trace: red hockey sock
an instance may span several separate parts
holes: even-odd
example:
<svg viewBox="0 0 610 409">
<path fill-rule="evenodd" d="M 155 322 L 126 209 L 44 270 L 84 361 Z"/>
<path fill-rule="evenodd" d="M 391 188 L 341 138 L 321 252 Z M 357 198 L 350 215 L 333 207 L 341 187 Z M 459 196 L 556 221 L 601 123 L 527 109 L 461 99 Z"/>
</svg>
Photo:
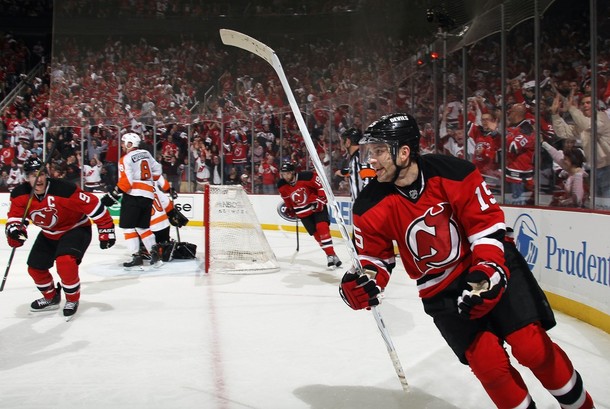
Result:
<svg viewBox="0 0 610 409">
<path fill-rule="evenodd" d="M 483 332 L 477 336 L 466 352 L 466 357 L 472 371 L 479 380 L 489 396 L 497 407 L 501 409 L 518 408 L 528 408 L 531 404 L 531 399 L 524 381 L 516 369 L 511 366 L 508 356 L 496 335 L 489 332 Z"/>
<path fill-rule="evenodd" d="M 581 377 L 575 370 L 567 354 L 551 340 L 546 332 L 538 323 L 531 324 L 512 333 L 505 338 L 511 346 L 514 357 L 523 365 L 529 368 L 542 384 L 558 401 L 562 407 L 567 408 L 589 409 L 593 407 L 593 401 L 584 388 Z"/>
<path fill-rule="evenodd" d="M 56 258 L 56 266 L 58 275 L 61 277 L 62 285 L 67 301 L 78 301 L 80 297 L 80 284 L 77 261 L 75 257 L 71 255 L 62 255 Z"/>
<path fill-rule="evenodd" d="M 43 295 L 47 299 L 52 299 L 55 295 L 56 291 L 53 278 L 49 271 L 50 270 L 41 270 L 30 267 L 28 267 L 28 272 L 38 289 Z"/>
<path fill-rule="evenodd" d="M 318 222 L 316 225 L 316 233 L 320 239 L 318 241 L 320 246 L 327 255 L 334 255 L 335 253 L 334 251 L 332 237 L 330 233 L 329 224 L 325 222 Z"/>
</svg>

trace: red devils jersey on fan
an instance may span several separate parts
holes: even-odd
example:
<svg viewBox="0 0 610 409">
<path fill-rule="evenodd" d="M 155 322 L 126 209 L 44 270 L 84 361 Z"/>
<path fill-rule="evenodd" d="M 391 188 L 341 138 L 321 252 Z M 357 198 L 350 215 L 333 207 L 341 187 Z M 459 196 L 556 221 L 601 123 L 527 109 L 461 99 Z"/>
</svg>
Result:
<svg viewBox="0 0 610 409">
<path fill-rule="evenodd" d="M 94 194 L 82 191 L 79 187 L 72 183 L 61 179 L 48 178 L 48 184 L 46 192 L 42 198 L 35 194 L 32 199 L 26 218 L 42 229 L 43 234 L 47 237 L 56 240 L 66 232 L 76 227 L 91 224 L 90 218 L 99 226 L 111 226 L 113 222 L 108 210 L 102 205 Z M 31 190 L 30 184 L 26 182 L 16 187 L 11 193 L 11 201 L 7 216 L 7 224 L 13 222 L 20 222 L 24 214 Z"/>
<path fill-rule="evenodd" d="M 397 243 L 401 259 L 409 276 L 416 280 L 420 297 L 427 298 L 439 293 L 460 275 L 466 273 L 471 266 L 483 262 L 495 263 L 506 271 L 502 241 L 505 229 L 504 214 L 486 185 L 480 173 L 471 162 L 452 157 L 430 154 L 421 157 L 418 162 L 420 174 L 417 181 L 405 188 L 398 188 L 392 183 L 382 183 L 372 179 L 355 201 L 353 206 L 354 226 L 354 239 L 362 266 L 373 264 L 377 267 L 391 271 L 395 263 L 393 239 Z"/>
<path fill-rule="evenodd" d="M 531 123 L 526 119 L 516 126 L 507 128 L 506 143 L 506 167 L 507 171 L 506 178 L 509 182 L 520 183 L 525 179 L 530 180 L 533 178 L 532 170 L 533 171 L 536 138 L 534 129 Z"/>
<path fill-rule="evenodd" d="M 481 173 L 485 174 L 491 171 L 499 169 L 499 164 L 497 160 L 498 151 L 501 150 L 502 142 L 500 134 L 496 131 L 485 131 L 482 126 L 471 123 L 468 123 L 468 137 L 472 138 L 472 139 L 475 144 L 475 150 L 472 161 L 477 167 Z"/>
<path fill-rule="evenodd" d="M 316 172 L 306 171 L 295 173 L 295 182 L 289 183 L 282 179 L 278 182 L 278 190 L 287 207 L 293 209 L 299 218 L 303 218 L 311 215 L 316 207 L 316 202 L 319 197 L 325 204 L 327 200 L 320 179 Z"/>
</svg>

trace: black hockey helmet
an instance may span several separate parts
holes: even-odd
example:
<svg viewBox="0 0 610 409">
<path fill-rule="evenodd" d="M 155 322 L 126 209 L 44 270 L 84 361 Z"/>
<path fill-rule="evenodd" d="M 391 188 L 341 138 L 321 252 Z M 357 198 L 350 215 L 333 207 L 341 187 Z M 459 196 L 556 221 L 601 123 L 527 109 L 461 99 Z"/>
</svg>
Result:
<svg viewBox="0 0 610 409">
<path fill-rule="evenodd" d="M 352 144 L 357 145 L 360 141 L 363 135 L 361 130 L 357 128 L 352 127 L 344 131 L 341 136 L 343 140 L 348 139 L 350 140 Z"/>
<path fill-rule="evenodd" d="M 294 172 L 295 170 L 295 166 L 293 163 L 289 162 L 283 162 L 280 168 L 281 173 L 282 172 Z"/>
<path fill-rule="evenodd" d="M 419 153 L 420 131 L 415 119 L 412 115 L 404 113 L 395 113 L 386 115 L 369 125 L 359 143 L 361 145 L 380 143 L 387 143 L 390 147 L 393 159 L 395 159 L 398 148 L 405 145 L 409 146 L 411 151 L 411 157 L 416 157 Z"/>
<path fill-rule="evenodd" d="M 24 174 L 29 174 L 32 172 L 37 171 L 43 167 L 43 162 L 38 158 L 29 158 L 24 162 L 23 167 Z"/>
</svg>

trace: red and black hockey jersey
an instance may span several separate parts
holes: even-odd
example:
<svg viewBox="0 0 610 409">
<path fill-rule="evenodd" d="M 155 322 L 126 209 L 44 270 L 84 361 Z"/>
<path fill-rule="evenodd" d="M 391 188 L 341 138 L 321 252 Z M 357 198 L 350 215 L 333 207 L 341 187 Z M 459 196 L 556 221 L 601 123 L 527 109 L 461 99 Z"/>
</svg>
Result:
<svg viewBox="0 0 610 409">
<path fill-rule="evenodd" d="M 26 218 L 42 229 L 43 234 L 47 237 L 56 240 L 72 228 L 85 225 L 90 225 L 92 220 L 99 226 L 111 226 L 113 221 L 108 211 L 94 194 L 81 190 L 76 184 L 60 179 L 48 178 L 47 190 L 42 198 L 34 193 Z M 7 224 L 14 222 L 20 222 L 24 214 L 32 187 L 29 183 L 25 182 L 16 187 L 11 193 L 11 201 L 7 216 Z"/>
<path fill-rule="evenodd" d="M 397 243 L 401 259 L 409 276 L 416 280 L 420 297 L 425 298 L 433 296 L 441 291 L 460 275 L 468 271 L 471 266 L 480 263 L 493 263 L 505 270 L 502 239 L 505 231 L 504 214 L 486 185 L 480 173 L 472 163 L 458 158 L 429 154 L 418 159 L 419 176 L 416 182 L 404 188 L 399 188 L 392 183 L 381 183 L 373 179 L 357 198 L 353 207 L 354 239 L 362 265 L 372 264 L 389 271 L 395 265 L 393 240 Z"/>
<path fill-rule="evenodd" d="M 298 218 L 303 218 L 312 214 L 316 207 L 316 201 L 321 201 L 327 204 L 327 199 L 320 179 L 316 172 L 309 171 L 295 173 L 295 178 L 293 182 L 289 183 L 282 179 L 277 183 L 278 190 L 287 207 L 293 209 Z"/>
</svg>

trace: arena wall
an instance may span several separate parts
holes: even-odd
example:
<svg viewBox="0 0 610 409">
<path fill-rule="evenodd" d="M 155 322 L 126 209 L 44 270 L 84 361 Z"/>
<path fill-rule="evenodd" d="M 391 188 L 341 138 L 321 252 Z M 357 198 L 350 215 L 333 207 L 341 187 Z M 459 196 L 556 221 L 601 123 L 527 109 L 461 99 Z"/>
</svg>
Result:
<svg viewBox="0 0 610 409">
<path fill-rule="evenodd" d="M 566 211 L 549 208 L 532 208 L 504 206 L 507 226 L 513 229 L 515 241 L 547 295 L 553 308 L 589 323 L 605 331 L 610 333 L 610 242 L 605 233 L 610 229 L 610 216 L 591 212 Z M 280 196 L 249 195 L 259 222 L 264 229 L 294 231 L 296 225 L 281 218 L 276 210 L 281 201 Z M 190 225 L 203 226 L 203 202 L 201 194 L 180 194 L 175 203 L 191 221 Z M 338 197 L 343 219 L 351 225 L 351 212 L 350 199 L 346 197 Z M 5 222 L 9 203 L 9 194 L 0 193 L 0 221 Z M 332 216 L 331 228 L 335 237 L 341 236 Z M 111 209 L 114 218 L 118 220 L 118 209 Z M 305 232 L 301 225 L 300 232 Z"/>
</svg>

